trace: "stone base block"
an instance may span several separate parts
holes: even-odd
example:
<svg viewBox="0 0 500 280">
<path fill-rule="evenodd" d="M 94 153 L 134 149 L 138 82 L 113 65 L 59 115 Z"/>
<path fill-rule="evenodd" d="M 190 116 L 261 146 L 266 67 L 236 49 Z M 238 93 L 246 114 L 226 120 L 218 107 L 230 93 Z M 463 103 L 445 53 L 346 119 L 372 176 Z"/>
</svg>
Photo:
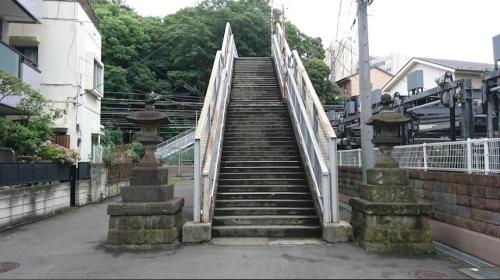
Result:
<svg viewBox="0 0 500 280">
<path fill-rule="evenodd" d="M 164 202 L 169 200 L 174 197 L 174 185 L 170 185 L 166 186 L 130 186 L 122 187 L 122 201 L 126 203 L 130 202 L 134 203 L 153 202 Z"/>
<path fill-rule="evenodd" d="M 113 204 L 109 205 L 107 211 L 108 215 L 113 216 L 132 216 L 155 215 L 170 215 L 175 214 L 182 210 L 182 208 L 184 205 L 184 198 L 175 198 L 165 202 L 134 203 L 127 203 Z"/>
<path fill-rule="evenodd" d="M 191 221 L 185 223 L 183 227 L 182 240 L 183 243 L 195 243 L 206 242 L 211 240 L 211 225 L 210 223 L 206 224 L 202 223 L 195 223 Z"/>
<path fill-rule="evenodd" d="M 372 252 L 398 254 L 406 254 L 413 255 L 433 252 L 432 240 L 432 236 L 429 219 L 432 208 L 428 204 L 406 203 L 376 203 L 357 198 L 349 200 L 352 208 L 351 223 L 353 227 L 353 234 L 356 242 L 367 251 Z"/>
<path fill-rule="evenodd" d="M 164 167 L 136 167 L 131 171 L 130 186 L 155 186 L 164 185 L 168 184 L 168 168 Z"/>
<path fill-rule="evenodd" d="M 359 189 L 360 197 L 365 200 L 373 202 L 388 203 L 417 203 L 417 195 L 415 187 L 407 186 L 377 186 L 373 185 L 361 184 Z"/>
<path fill-rule="evenodd" d="M 407 186 L 409 183 L 409 178 L 407 172 L 404 171 L 397 168 L 373 168 L 368 170 L 367 171 L 367 182 L 372 185 L 383 186 Z"/>
<path fill-rule="evenodd" d="M 180 243 L 179 242 L 175 242 L 171 244 L 157 244 L 135 245 L 118 245 L 104 244 L 102 247 L 107 250 L 111 252 L 136 252 L 147 251 L 168 250 L 174 250 L 179 248 L 180 247 Z"/>
<path fill-rule="evenodd" d="M 349 223 L 344 221 L 340 221 L 339 223 L 333 223 L 323 224 L 322 229 L 322 233 L 323 239 L 327 242 L 331 243 L 348 242 L 352 240 L 353 236 L 353 231 L 352 227 Z"/>
<path fill-rule="evenodd" d="M 356 243 L 368 252 L 387 254 L 413 255 L 431 254 L 434 253 L 434 248 L 432 242 L 422 243 L 379 243 L 365 242 L 361 240 L 356 240 Z"/>
<path fill-rule="evenodd" d="M 136 250 L 154 249 L 167 244 L 177 243 L 181 235 L 182 219 L 182 209 L 184 202 L 184 198 L 177 198 L 170 201 L 158 203 L 126 203 L 116 204 L 108 206 L 108 213 L 110 216 L 107 245 L 114 246 L 118 249 Z"/>
</svg>

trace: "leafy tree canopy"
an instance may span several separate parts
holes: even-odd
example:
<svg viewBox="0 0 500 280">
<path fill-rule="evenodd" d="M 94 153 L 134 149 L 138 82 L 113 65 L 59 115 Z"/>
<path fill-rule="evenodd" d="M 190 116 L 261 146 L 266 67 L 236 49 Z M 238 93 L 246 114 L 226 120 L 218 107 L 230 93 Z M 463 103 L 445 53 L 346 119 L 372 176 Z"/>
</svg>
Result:
<svg viewBox="0 0 500 280">
<path fill-rule="evenodd" d="M 200 95 L 204 95 L 210 75 L 215 53 L 221 47 L 226 22 L 230 22 L 240 56 L 270 56 L 271 18 L 271 9 L 266 0 L 204 0 L 198 6 L 183 9 L 174 14 L 161 18 L 140 16 L 120 0 L 92 0 L 96 13 L 101 20 L 101 30 L 103 38 L 103 60 L 106 65 L 105 89 L 110 97 L 126 97 L 133 92 L 147 92 L 154 90 L 163 95 L 171 95 L 187 86 L 196 88 Z M 290 22 L 286 22 L 286 32 L 290 47 L 300 53 L 318 94 L 324 102 L 331 102 L 335 98 L 327 96 L 340 94 L 338 88 L 327 79 L 329 71 L 327 65 L 322 61 L 325 57 L 321 39 L 309 37 Z M 280 11 L 274 9 L 273 14 L 276 20 L 280 17 Z M 150 55 L 148 59 L 142 60 Z"/>
</svg>

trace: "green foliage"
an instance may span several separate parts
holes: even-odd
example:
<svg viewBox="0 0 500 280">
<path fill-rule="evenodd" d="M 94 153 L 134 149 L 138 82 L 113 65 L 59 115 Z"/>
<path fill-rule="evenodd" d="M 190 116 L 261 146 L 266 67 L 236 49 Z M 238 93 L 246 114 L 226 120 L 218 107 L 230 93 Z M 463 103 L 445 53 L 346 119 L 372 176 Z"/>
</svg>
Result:
<svg viewBox="0 0 500 280">
<path fill-rule="evenodd" d="M 42 160 L 49 160 L 53 162 L 56 162 L 64 164 L 72 164 L 77 163 L 80 158 L 77 151 L 71 150 L 53 143 L 51 141 L 47 141 L 43 143 L 38 152 L 37 157 Z"/>
<path fill-rule="evenodd" d="M 53 121 L 61 116 L 60 110 L 53 110 L 47 107 L 46 101 L 41 94 L 36 91 L 19 79 L 3 72 L 0 72 L 0 101 L 9 96 L 21 96 L 21 101 L 18 107 L 24 114 L 19 120 L 12 120 L 5 118 L 0 118 L 0 139 L 6 146 L 15 150 L 18 155 L 35 156 L 40 152 L 40 148 L 44 142 L 54 137 L 53 128 Z"/>
<path fill-rule="evenodd" d="M 307 70 L 308 74 L 315 89 L 322 103 L 328 105 L 332 105 L 338 103 L 338 99 L 341 95 L 341 90 L 335 83 L 331 82 L 328 78 L 330 71 L 329 67 L 321 60 L 317 58 L 309 58 L 303 60 L 304 66 Z"/>
<path fill-rule="evenodd" d="M 104 129 L 104 134 L 101 138 L 101 142 L 103 155 L 102 156 L 103 162 L 106 166 L 110 166 L 116 164 L 118 160 L 117 146 L 123 143 L 123 132 L 110 126 L 109 126 Z"/>
<path fill-rule="evenodd" d="M 103 60 L 107 67 L 105 85 L 110 97 L 128 98 L 132 92 L 148 92 L 152 90 L 163 95 L 171 95 L 188 85 L 199 90 L 200 95 L 205 93 L 216 51 L 221 47 L 226 22 L 230 22 L 240 56 L 270 56 L 270 45 L 271 8 L 266 0 L 205 0 L 195 7 L 186 8 L 164 18 L 142 17 L 124 5 L 123 1 L 115 0 L 94 0 L 94 6 L 97 14 L 101 20 L 101 30 L 103 37 Z M 309 37 L 289 21 L 285 25 L 287 39 L 291 48 L 299 52 L 309 73 L 314 86 L 323 103 L 332 104 L 340 93 L 337 86 L 328 81 L 329 70 L 327 65 L 322 61 L 325 57 L 321 39 Z M 282 12 L 274 9 L 273 15 L 277 23 Z M 152 53 L 155 54 L 145 61 L 139 61 Z"/>
<path fill-rule="evenodd" d="M 131 147 L 127 152 L 128 155 L 131 156 L 134 162 L 140 162 L 144 156 L 145 152 L 144 147 L 141 143 L 137 142 L 133 142 L 131 145 Z"/>
</svg>

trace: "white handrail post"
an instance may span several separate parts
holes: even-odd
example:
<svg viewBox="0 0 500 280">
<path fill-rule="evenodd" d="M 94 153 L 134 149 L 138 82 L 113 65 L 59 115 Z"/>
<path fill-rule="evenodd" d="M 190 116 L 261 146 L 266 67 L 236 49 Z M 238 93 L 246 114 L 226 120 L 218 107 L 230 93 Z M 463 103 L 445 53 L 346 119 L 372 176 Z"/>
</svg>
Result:
<svg viewBox="0 0 500 280">
<path fill-rule="evenodd" d="M 195 158 L 194 163 L 194 194 L 193 215 L 193 219 L 194 223 L 199 223 L 201 220 L 200 213 L 201 215 L 201 206 L 200 208 L 201 200 L 201 161 L 200 157 L 201 153 L 200 148 L 200 139 L 195 139 L 194 148 L 194 154 Z"/>
<path fill-rule="evenodd" d="M 426 149 L 427 145 L 426 142 L 425 144 L 424 142 L 422 146 L 423 148 L 423 154 L 424 168 L 425 173 L 428 169 L 427 151 Z"/>
<path fill-rule="evenodd" d="M 467 138 L 466 148 L 467 150 L 467 170 L 468 174 L 471 174 L 472 172 L 472 143 L 470 138 Z"/>
<path fill-rule="evenodd" d="M 331 211 L 332 215 L 331 216 L 332 222 L 337 223 L 339 222 L 339 213 L 338 190 L 338 183 L 337 156 L 337 152 L 336 139 L 330 139 L 329 143 L 330 175 L 331 193 L 330 191 L 331 199 Z"/>
<path fill-rule="evenodd" d="M 338 151 L 338 165 L 342 166 L 343 162 L 342 161 L 342 156 L 343 152 L 342 151 Z"/>
<path fill-rule="evenodd" d="M 362 155 L 361 152 L 362 154 L 362 149 L 358 149 L 358 167 L 362 167 L 362 162 L 361 157 L 362 159 Z"/>
<path fill-rule="evenodd" d="M 490 172 L 489 151 L 489 139 L 487 138 L 483 140 L 484 142 L 484 167 L 485 173 L 487 176 Z"/>
</svg>

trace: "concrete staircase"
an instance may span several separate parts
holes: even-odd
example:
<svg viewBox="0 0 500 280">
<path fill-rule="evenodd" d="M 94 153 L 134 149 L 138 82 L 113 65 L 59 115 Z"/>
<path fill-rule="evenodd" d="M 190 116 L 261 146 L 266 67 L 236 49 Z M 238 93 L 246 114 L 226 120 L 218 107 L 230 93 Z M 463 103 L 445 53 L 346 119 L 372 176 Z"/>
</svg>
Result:
<svg viewBox="0 0 500 280">
<path fill-rule="evenodd" d="M 232 90 L 225 130 L 220 174 L 219 178 L 212 231 L 213 237 L 299 237 L 320 236 L 321 229 L 299 153 L 287 106 L 281 99 L 275 70 L 271 58 L 238 58 L 235 62 Z"/>
</svg>

